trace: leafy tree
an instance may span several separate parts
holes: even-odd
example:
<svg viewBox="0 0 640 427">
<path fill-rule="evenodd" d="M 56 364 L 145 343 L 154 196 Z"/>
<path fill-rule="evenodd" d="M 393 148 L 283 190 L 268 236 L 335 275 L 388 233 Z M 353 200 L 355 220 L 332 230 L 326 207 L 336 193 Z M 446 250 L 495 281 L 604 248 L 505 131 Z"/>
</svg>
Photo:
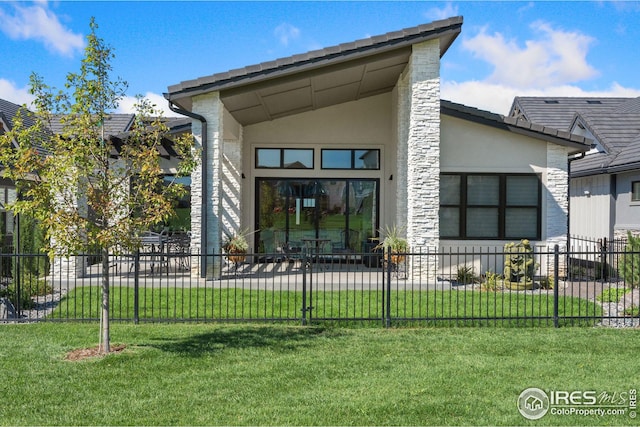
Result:
<svg viewBox="0 0 640 427">
<path fill-rule="evenodd" d="M 98 26 L 92 17 L 84 56 L 78 73 L 68 73 L 64 90 L 56 90 L 46 85 L 40 76 L 33 74 L 30 79 L 30 91 L 35 97 L 35 110 L 27 127 L 22 115 L 17 115 L 13 128 L 0 139 L 0 161 L 6 168 L 6 176 L 15 181 L 22 197 L 10 207 L 16 213 L 29 213 L 41 224 L 46 233 L 49 256 L 68 256 L 85 253 L 98 249 L 102 257 L 101 352 L 110 352 L 109 313 L 109 255 L 139 248 L 139 233 L 167 219 L 173 212 L 171 201 L 180 196 L 184 188 L 177 184 L 164 185 L 158 149 L 169 131 L 160 114 L 148 100 L 138 97 L 134 124 L 126 139 L 109 138 L 104 132 L 105 122 L 124 96 L 128 85 L 120 79 L 110 80 L 113 51 L 96 33 Z M 196 161 L 192 138 L 185 137 L 174 140 L 174 147 L 181 157 L 178 176 L 190 174 Z M 17 142 L 17 148 L 12 148 L 12 141 Z"/>
</svg>

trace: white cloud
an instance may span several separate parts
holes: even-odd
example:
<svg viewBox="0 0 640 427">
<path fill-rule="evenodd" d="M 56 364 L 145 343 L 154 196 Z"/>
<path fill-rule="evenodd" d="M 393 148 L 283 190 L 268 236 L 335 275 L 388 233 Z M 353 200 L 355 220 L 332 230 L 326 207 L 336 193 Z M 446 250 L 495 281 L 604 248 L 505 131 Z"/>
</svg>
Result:
<svg viewBox="0 0 640 427">
<path fill-rule="evenodd" d="M 153 104 L 154 104 L 156 109 L 161 111 L 164 117 L 179 117 L 180 115 L 170 110 L 168 106 L 168 102 L 163 95 L 151 92 L 147 92 L 144 96 L 146 98 Z M 137 97 L 128 96 L 120 101 L 119 107 L 116 111 L 116 113 L 127 114 L 131 114 L 135 113 L 134 105 L 137 103 Z"/>
<path fill-rule="evenodd" d="M 300 35 L 300 30 L 296 27 L 287 23 L 283 23 L 278 26 L 274 29 L 274 34 L 283 45 L 286 46 L 288 45 L 290 40 L 297 39 Z"/>
<path fill-rule="evenodd" d="M 429 9 L 424 15 L 427 19 L 434 20 L 438 20 L 445 19 L 459 15 L 458 10 L 458 6 L 454 6 L 449 1 L 445 6 L 441 8 L 435 7 Z"/>
<path fill-rule="evenodd" d="M 15 40 L 35 40 L 44 44 L 46 48 L 53 52 L 69 57 L 73 56 L 77 51 L 81 51 L 85 45 L 84 37 L 71 31 L 63 26 L 56 15 L 48 7 L 47 2 L 39 2 L 30 6 L 24 7 L 18 4 L 12 4 L 15 13 L 11 14 L 0 8 L 0 30 Z"/>
<path fill-rule="evenodd" d="M 505 84 L 478 81 L 456 82 L 444 82 L 441 87 L 441 95 L 444 99 L 500 114 L 507 115 L 514 99 L 517 96 L 559 97 L 563 96 L 572 97 L 640 97 L 640 89 L 628 88 L 624 87 L 615 82 L 607 89 L 598 91 L 588 91 L 574 85 L 560 85 L 541 88 L 529 88 L 525 89 Z"/>
<path fill-rule="evenodd" d="M 18 105 L 25 105 L 30 106 L 30 105 L 34 99 L 33 95 L 29 94 L 28 88 L 19 88 L 12 82 L 8 80 L 0 78 L 0 98 Z"/>
<path fill-rule="evenodd" d="M 530 27 L 534 34 L 536 39 L 527 40 L 522 47 L 516 40 L 508 40 L 500 33 L 488 34 L 486 28 L 481 29 L 477 35 L 462 42 L 463 48 L 470 51 L 472 55 L 491 64 L 494 68 L 493 72 L 486 81 L 496 84 L 504 84 L 524 89 L 531 89 L 568 84 L 592 78 L 598 75 L 598 71 L 587 62 L 586 57 L 590 45 L 595 39 L 577 31 L 573 32 L 554 29 L 552 26 L 542 21 L 535 21 Z"/>
</svg>

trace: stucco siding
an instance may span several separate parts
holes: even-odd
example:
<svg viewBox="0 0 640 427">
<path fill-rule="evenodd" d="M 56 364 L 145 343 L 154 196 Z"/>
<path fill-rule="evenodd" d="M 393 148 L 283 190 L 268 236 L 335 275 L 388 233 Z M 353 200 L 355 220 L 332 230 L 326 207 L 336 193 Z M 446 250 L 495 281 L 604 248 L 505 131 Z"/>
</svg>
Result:
<svg viewBox="0 0 640 427">
<path fill-rule="evenodd" d="M 441 150 L 440 168 L 442 172 L 484 172 L 489 171 L 507 173 L 538 173 L 544 171 L 547 161 L 545 143 L 533 138 L 504 131 L 491 127 L 445 115 L 442 115 Z"/>
</svg>

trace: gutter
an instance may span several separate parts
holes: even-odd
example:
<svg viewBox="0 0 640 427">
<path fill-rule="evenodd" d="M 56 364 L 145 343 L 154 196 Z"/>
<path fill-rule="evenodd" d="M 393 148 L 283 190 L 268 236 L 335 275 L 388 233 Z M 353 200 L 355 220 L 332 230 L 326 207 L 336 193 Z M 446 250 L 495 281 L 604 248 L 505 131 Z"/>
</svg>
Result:
<svg viewBox="0 0 640 427">
<path fill-rule="evenodd" d="M 208 219 L 207 198 L 205 192 L 208 173 L 208 163 L 207 148 L 208 144 L 207 125 L 206 119 L 200 115 L 183 109 L 179 107 L 170 100 L 168 100 L 170 110 L 176 113 L 187 116 L 193 119 L 200 121 L 202 125 L 201 137 L 202 153 L 202 181 L 201 220 L 201 249 L 200 274 L 201 278 L 206 278 L 206 258 L 208 247 Z"/>
</svg>

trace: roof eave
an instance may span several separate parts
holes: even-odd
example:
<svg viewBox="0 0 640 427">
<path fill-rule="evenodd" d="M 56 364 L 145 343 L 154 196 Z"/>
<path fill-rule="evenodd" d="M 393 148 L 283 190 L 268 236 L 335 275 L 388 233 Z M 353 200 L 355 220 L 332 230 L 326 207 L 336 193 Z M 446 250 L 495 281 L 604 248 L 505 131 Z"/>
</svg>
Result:
<svg viewBox="0 0 640 427">
<path fill-rule="evenodd" d="M 354 49 L 342 50 L 337 46 L 324 49 L 329 54 L 297 61 L 293 60 L 297 55 L 270 62 L 265 64 L 272 64 L 283 63 L 266 69 L 261 68 L 259 64 L 252 66 L 244 67 L 245 70 L 254 68 L 257 70 L 233 75 L 235 70 L 222 74 L 229 74 L 229 78 L 222 78 L 206 83 L 198 83 L 199 79 L 183 82 L 168 87 L 169 92 L 163 94 L 166 99 L 178 105 L 185 107 L 179 100 L 213 91 L 219 91 L 305 72 L 359 59 L 407 48 L 415 44 L 434 39 L 441 39 L 445 36 L 451 36 L 450 41 L 440 46 L 440 58 L 444 55 L 461 31 L 462 23 L 462 16 L 441 20 L 426 25 L 435 27 L 427 31 L 381 42 L 362 45 L 359 40 L 353 43 Z"/>
</svg>

